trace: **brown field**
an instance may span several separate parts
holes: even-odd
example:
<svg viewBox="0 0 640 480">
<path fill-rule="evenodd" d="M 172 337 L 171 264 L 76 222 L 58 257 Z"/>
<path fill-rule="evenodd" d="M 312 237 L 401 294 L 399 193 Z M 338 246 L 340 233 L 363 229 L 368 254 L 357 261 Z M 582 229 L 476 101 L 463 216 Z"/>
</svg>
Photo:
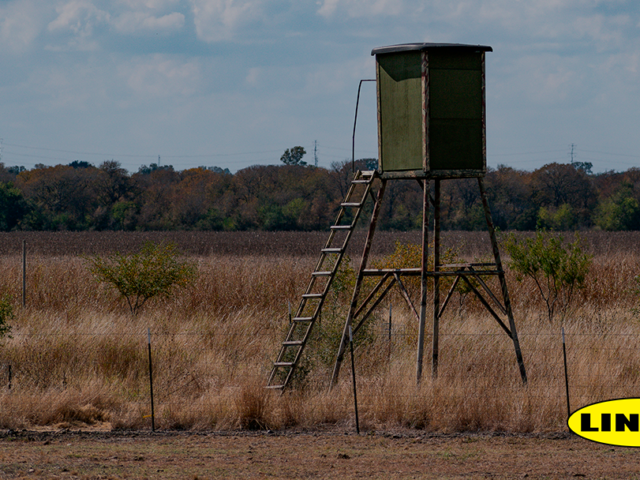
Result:
<svg viewBox="0 0 640 480">
<path fill-rule="evenodd" d="M 14 233 L 1 235 L 0 292 L 14 297 L 13 335 L 0 346 L 0 428 L 17 430 L 60 429 L 139 430 L 150 429 L 149 386 L 147 372 L 147 327 L 152 331 L 156 425 L 159 430 L 224 431 L 267 429 L 274 431 L 353 431 L 354 420 L 349 367 L 345 364 L 339 385 L 330 393 L 326 390 L 337 333 L 342 326 L 346 294 L 328 300 L 315 344 L 311 346 L 299 386 L 282 397 L 262 388 L 287 326 L 287 300 L 295 306 L 309 278 L 325 233 L 181 233 Z M 398 296 L 391 296 L 371 322 L 355 354 L 362 431 L 439 433 L 474 432 L 565 432 L 566 409 L 559 324 L 550 325 L 531 282 L 518 283 L 510 272 L 508 278 L 529 379 L 528 387 L 521 384 L 511 342 L 473 298 L 457 296 L 442 322 L 440 374 L 436 381 L 427 374 L 419 388 L 415 383 L 416 323 Z M 640 327 L 633 279 L 640 271 L 640 234 L 587 233 L 584 237 L 595 257 L 587 287 L 578 296 L 566 324 L 572 410 L 598 400 L 637 395 L 640 384 Z M 176 240 L 198 266 L 199 276 L 194 286 L 171 299 L 152 302 L 134 319 L 114 292 L 93 282 L 81 255 L 132 249 L 145 240 Z M 460 246 L 460 255 L 471 259 L 485 253 L 480 233 L 448 232 L 444 243 Z M 27 238 L 29 253 L 27 308 L 20 307 L 21 239 Z M 376 257 L 393 250 L 394 234 L 384 233 Z M 388 303 L 393 303 L 393 330 L 388 340 Z M 405 241 L 416 236 L 410 233 L 399 236 Z"/>
</svg>

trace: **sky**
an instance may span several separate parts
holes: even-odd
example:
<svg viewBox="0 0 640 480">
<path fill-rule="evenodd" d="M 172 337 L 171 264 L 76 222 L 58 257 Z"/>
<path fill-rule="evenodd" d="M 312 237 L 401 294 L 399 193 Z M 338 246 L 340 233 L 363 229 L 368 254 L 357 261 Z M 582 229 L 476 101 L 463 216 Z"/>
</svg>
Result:
<svg viewBox="0 0 640 480">
<path fill-rule="evenodd" d="M 621 171 L 640 165 L 640 3 L 636 0 L 165 0 L 0 0 L 0 134 L 4 164 L 25 166 L 67 164 L 77 159 L 98 165 L 105 160 L 117 160 L 132 173 L 149 163 L 171 164 L 178 170 L 202 166 L 217 166 L 235 171 L 257 164 L 278 164 L 285 149 L 299 145 L 308 150 L 304 160 L 313 164 L 315 150 L 320 167 L 351 158 L 351 140 L 358 82 L 375 76 L 372 48 L 400 43 L 433 42 L 480 44 L 494 47 L 486 57 L 488 166 L 506 165 L 530 171 L 549 163 L 577 161 L 592 162 L 594 172 Z M 377 157 L 375 87 L 371 81 L 363 84 L 356 137 L 356 158 Z"/>
</svg>

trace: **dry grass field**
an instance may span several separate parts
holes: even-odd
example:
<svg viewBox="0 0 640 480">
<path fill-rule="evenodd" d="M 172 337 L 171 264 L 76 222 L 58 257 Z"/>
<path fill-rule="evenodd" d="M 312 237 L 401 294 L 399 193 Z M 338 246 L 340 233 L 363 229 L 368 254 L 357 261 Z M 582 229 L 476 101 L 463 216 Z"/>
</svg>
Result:
<svg viewBox="0 0 640 480">
<path fill-rule="evenodd" d="M 334 294 L 328 301 L 297 387 L 282 396 L 262 388 L 287 327 L 287 301 L 295 307 L 313 269 L 324 234 L 263 233 L 201 234 L 185 232 L 168 234 L 80 233 L 5 234 L 0 237 L 0 293 L 12 296 L 15 313 L 12 336 L 0 345 L 0 429 L 72 429 L 119 430 L 151 428 L 147 355 L 147 328 L 152 332 L 156 428 L 195 431 L 258 429 L 278 431 L 353 431 L 354 419 L 349 366 L 345 364 L 338 386 L 329 393 L 327 386 L 347 294 Z M 565 432 L 566 409 L 559 323 L 550 325 L 531 282 L 518 283 L 511 272 L 507 276 L 529 380 L 527 387 L 520 380 L 511 342 L 475 299 L 457 295 L 441 323 L 440 377 L 433 381 L 428 373 L 418 388 L 415 382 L 416 322 L 398 295 L 389 297 L 371 320 L 355 351 L 361 426 L 362 431 L 481 432 Z M 633 311 L 639 304 L 633 278 L 640 273 L 640 234 L 584 234 L 594 258 L 592 272 L 566 323 L 572 409 L 600 400 L 638 395 L 640 384 L 640 317 Z M 115 293 L 93 281 L 82 255 L 134 249 L 145 239 L 177 241 L 188 257 L 197 263 L 199 275 L 194 286 L 168 299 L 152 300 L 135 319 Z M 470 259 L 489 253 L 481 233 L 444 233 L 445 243 L 458 248 L 461 256 Z M 29 248 L 26 309 L 21 307 L 21 241 L 26 237 Z M 374 255 L 378 258 L 393 251 L 394 234 L 385 233 Z M 388 303 L 393 305 L 392 336 L 388 336 Z M 413 233 L 400 235 L 402 241 L 418 240 Z"/>
</svg>

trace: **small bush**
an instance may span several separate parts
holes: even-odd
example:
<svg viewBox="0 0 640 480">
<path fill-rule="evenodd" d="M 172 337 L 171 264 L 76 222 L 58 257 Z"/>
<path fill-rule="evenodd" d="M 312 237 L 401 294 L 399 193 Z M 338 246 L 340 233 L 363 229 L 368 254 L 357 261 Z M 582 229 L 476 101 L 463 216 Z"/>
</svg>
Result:
<svg viewBox="0 0 640 480">
<path fill-rule="evenodd" d="M 146 242 L 138 253 L 126 255 L 117 253 L 109 257 L 96 256 L 88 259 L 90 264 L 89 269 L 97 281 L 105 283 L 114 288 L 126 299 L 132 314 L 136 315 L 149 299 L 158 296 L 169 297 L 175 287 L 185 287 L 191 283 L 196 276 L 196 267 L 193 263 L 177 259 L 176 243 L 156 244 L 150 242 Z"/>
<path fill-rule="evenodd" d="M 513 234 L 508 236 L 504 245 L 511 258 L 509 265 L 511 269 L 515 271 L 517 280 L 521 282 L 527 277 L 533 280 L 547 307 L 548 320 L 552 324 L 555 313 L 560 312 L 562 320 L 565 317 L 575 291 L 584 288 L 586 278 L 592 262 L 592 256 L 583 252 L 579 235 L 576 232 L 575 241 L 565 245 L 563 236 L 554 236 L 544 231 L 538 230 L 534 239 L 527 238 L 519 242 Z"/>
</svg>

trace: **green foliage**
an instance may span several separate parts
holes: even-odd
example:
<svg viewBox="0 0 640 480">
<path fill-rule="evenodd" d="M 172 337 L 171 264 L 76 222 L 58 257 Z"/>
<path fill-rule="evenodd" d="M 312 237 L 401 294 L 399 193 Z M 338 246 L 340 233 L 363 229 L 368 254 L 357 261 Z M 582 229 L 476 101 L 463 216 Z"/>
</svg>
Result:
<svg viewBox="0 0 640 480">
<path fill-rule="evenodd" d="M 559 311 L 562 320 L 566 316 L 573 294 L 576 290 L 584 288 L 586 278 L 592 262 L 592 256 L 582 251 L 580 236 L 576 233 L 574 242 L 566 244 L 562 236 L 554 236 L 545 231 L 537 230 L 535 238 L 529 238 L 519 241 L 514 234 L 510 234 L 504 242 L 504 246 L 511 257 L 509 267 L 516 272 L 518 281 L 523 281 L 525 277 L 533 280 L 546 305 L 549 322 L 553 322 L 554 315 Z"/>
<path fill-rule="evenodd" d="M 0 338 L 2 338 L 9 335 L 12 327 L 8 322 L 14 318 L 13 308 L 10 296 L 5 294 L 0 300 Z"/>
<path fill-rule="evenodd" d="M 615 194 L 611 197 L 601 202 L 595 210 L 594 219 L 594 223 L 603 230 L 611 231 L 628 230 L 635 230 L 640 228 L 640 203 L 637 199 L 633 197 L 633 186 L 627 183 L 623 183 Z"/>
<path fill-rule="evenodd" d="M 89 269 L 97 281 L 105 283 L 119 292 L 126 300 L 132 314 L 136 315 L 149 299 L 159 296 L 170 297 L 175 287 L 186 287 L 195 279 L 197 271 L 193 263 L 178 260 L 177 256 L 176 245 L 172 243 L 164 244 L 155 244 L 151 242 L 146 242 L 138 253 L 125 255 L 118 253 L 106 258 L 99 256 L 88 258 Z"/>
<path fill-rule="evenodd" d="M 306 152 L 304 148 L 300 146 L 295 146 L 290 149 L 286 149 L 284 153 L 280 159 L 285 165 L 296 165 L 305 166 L 307 162 L 301 161 Z"/>
<path fill-rule="evenodd" d="M 549 207 L 542 207 L 539 209 L 537 223 L 537 228 L 543 230 L 557 230 L 565 231 L 575 228 L 577 221 L 577 217 L 572 206 L 566 203 L 557 208 Z"/>
<path fill-rule="evenodd" d="M 373 263 L 373 267 L 378 269 L 401 268 L 417 268 L 421 267 L 422 259 L 422 247 L 418 244 L 403 244 L 397 241 L 394 252 L 385 256 Z M 458 260 L 458 254 L 454 248 L 449 248 L 440 251 L 440 264 L 456 263 Z M 402 281 L 406 288 L 412 293 L 420 291 L 420 276 L 403 276 Z M 453 281 L 451 277 L 442 277 L 439 283 L 440 289 L 449 288 Z M 428 260 L 428 268 L 433 270 L 433 264 L 434 260 L 433 255 L 429 255 Z M 430 244 L 430 249 L 434 246 Z"/>
<path fill-rule="evenodd" d="M 13 184 L 9 183 L 0 183 L 0 230 L 5 231 L 9 231 L 16 228 L 28 211 L 28 206 L 20 190 L 16 189 Z"/>
<path fill-rule="evenodd" d="M 133 218 L 138 208 L 134 202 L 128 201 L 122 201 L 114 204 L 112 208 L 112 217 L 121 230 L 130 230 L 129 226 L 133 223 Z"/>
</svg>

